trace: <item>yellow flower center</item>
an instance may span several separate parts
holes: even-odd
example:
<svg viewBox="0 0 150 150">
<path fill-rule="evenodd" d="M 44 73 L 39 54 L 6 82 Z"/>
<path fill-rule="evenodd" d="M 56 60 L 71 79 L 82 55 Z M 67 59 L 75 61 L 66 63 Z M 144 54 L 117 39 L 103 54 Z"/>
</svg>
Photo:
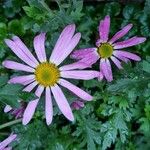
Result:
<svg viewBox="0 0 150 150">
<path fill-rule="evenodd" d="M 52 63 L 46 62 L 39 64 L 36 69 L 35 72 L 35 77 L 38 83 L 44 86 L 45 87 L 49 86 L 53 86 L 58 81 L 60 76 L 60 72 L 56 65 Z"/>
<path fill-rule="evenodd" d="M 113 46 L 108 43 L 103 43 L 98 47 L 97 51 L 101 58 L 108 58 L 112 56 L 113 50 Z"/>
</svg>

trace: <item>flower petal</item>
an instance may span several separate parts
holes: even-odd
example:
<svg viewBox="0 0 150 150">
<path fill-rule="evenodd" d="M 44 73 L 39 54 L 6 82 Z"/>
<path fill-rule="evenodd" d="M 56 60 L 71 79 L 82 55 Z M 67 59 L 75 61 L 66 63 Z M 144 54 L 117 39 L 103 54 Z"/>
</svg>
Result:
<svg viewBox="0 0 150 150">
<path fill-rule="evenodd" d="M 85 48 L 87 49 L 82 49 L 76 50 L 69 56 L 73 59 L 81 59 L 86 57 L 87 56 L 92 55 L 90 54 L 94 52 L 98 49 L 96 48 Z"/>
<path fill-rule="evenodd" d="M 78 96 L 84 100 L 89 101 L 90 101 L 94 98 L 93 97 L 81 89 L 69 82 L 63 79 L 60 79 L 59 82 L 59 84 L 66 88 Z"/>
<path fill-rule="evenodd" d="M 55 63 L 56 64 L 57 64 L 57 60 L 59 57 L 60 55 L 61 56 L 64 50 L 65 49 L 67 48 L 70 42 L 70 39 L 71 41 L 73 35 L 75 31 L 75 25 L 73 24 L 71 25 L 66 26 L 60 35 L 58 40 L 57 41 L 55 46 L 52 52 L 50 59 L 50 61 Z M 57 55 L 59 54 L 59 56 Z"/>
<path fill-rule="evenodd" d="M 44 86 L 40 85 L 36 88 L 38 89 L 35 91 L 35 95 L 39 97 L 40 98 L 42 93 L 44 90 Z"/>
<path fill-rule="evenodd" d="M 147 38 L 141 37 L 133 37 L 129 39 L 121 42 L 114 43 L 113 46 L 114 44 L 114 49 L 120 49 L 130 47 L 136 45 L 137 45 L 144 42 L 146 39 Z"/>
<path fill-rule="evenodd" d="M 36 64 L 38 65 L 39 63 L 38 62 L 35 58 L 30 51 L 26 46 L 21 40 L 19 37 L 15 36 L 12 38 L 15 44 L 27 55 L 30 59 L 31 60 Z"/>
<path fill-rule="evenodd" d="M 97 48 L 90 48 L 88 49 L 82 49 L 74 52 L 71 56 L 71 58 L 73 58 L 79 60 L 77 63 L 84 63 L 88 66 L 86 66 L 82 69 L 90 67 L 92 67 L 90 66 L 97 62 L 98 59 L 100 58 L 97 52 L 96 53 Z"/>
<path fill-rule="evenodd" d="M 29 92 L 33 90 L 34 88 L 38 83 L 39 82 L 35 81 L 34 82 L 30 84 L 23 89 L 23 91 Z"/>
<path fill-rule="evenodd" d="M 2 63 L 3 65 L 3 66 L 9 69 L 19 70 L 29 72 L 33 72 L 36 70 L 28 66 L 17 62 L 6 60 Z"/>
<path fill-rule="evenodd" d="M 6 113 L 12 110 L 12 107 L 10 105 L 6 105 L 4 109 L 5 114 Z"/>
<path fill-rule="evenodd" d="M 54 85 L 56 86 L 51 87 L 52 92 L 57 104 L 59 108 L 66 118 L 70 120 L 70 121 L 74 121 L 74 117 L 72 113 L 72 111 L 66 98 L 62 91 L 58 85 Z"/>
<path fill-rule="evenodd" d="M 15 42 L 11 40 L 7 39 L 5 39 L 5 42 L 10 49 L 22 60 L 27 64 L 32 67 L 34 68 L 38 65 L 32 61 L 22 50 L 23 49 L 20 49 L 17 45 L 16 43 L 15 45 Z"/>
<path fill-rule="evenodd" d="M 3 149 L 7 146 L 18 137 L 17 136 L 16 134 L 11 134 L 9 137 L 4 140 L 5 141 L 0 142 L 0 150 L 5 150 Z"/>
<path fill-rule="evenodd" d="M 23 76 L 19 76 L 11 78 L 8 82 L 9 83 L 17 84 L 18 83 L 19 84 L 26 85 L 26 82 L 29 81 L 30 82 L 31 80 L 31 83 L 34 78 L 35 80 L 35 75 L 25 75 Z"/>
<path fill-rule="evenodd" d="M 49 87 L 46 87 L 46 94 L 45 98 L 46 96 L 45 101 L 45 111 L 46 121 L 47 125 L 50 125 L 52 121 L 53 115 L 53 111 L 52 100 L 51 96 L 50 89 Z"/>
<path fill-rule="evenodd" d="M 102 41 L 103 42 L 107 42 L 109 34 L 110 24 L 110 18 L 111 17 L 107 16 L 103 19 L 105 20 L 100 21 L 99 28 L 99 34 L 100 38 Z"/>
<path fill-rule="evenodd" d="M 67 46 L 66 48 L 65 46 L 65 48 L 61 50 L 62 51 L 57 54 L 58 58 L 57 59 L 57 63 L 56 61 L 54 62 L 58 65 L 65 60 L 65 59 L 72 51 L 76 46 L 78 43 L 81 37 L 81 34 L 80 33 L 76 33 L 70 41 L 70 42 Z"/>
<path fill-rule="evenodd" d="M 109 42 L 110 43 L 112 44 L 113 43 L 122 37 L 129 32 L 129 31 L 132 27 L 134 25 L 130 24 L 126 25 L 128 26 L 123 27 L 123 29 L 122 29 L 113 36 Z"/>
<path fill-rule="evenodd" d="M 38 35 L 34 38 L 34 48 L 37 56 L 40 62 L 46 62 L 46 58 L 45 47 L 45 34 L 47 33 L 42 33 Z"/>
<path fill-rule="evenodd" d="M 70 64 L 62 66 L 58 69 L 61 71 L 63 71 L 77 69 L 83 69 L 88 67 L 88 65 L 84 63 L 79 61 L 80 62 L 77 62 Z"/>
<path fill-rule="evenodd" d="M 113 79 L 111 67 L 110 63 L 108 59 L 107 60 L 103 59 L 101 59 L 100 64 L 100 69 L 103 74 L 107 80 L 107 81 L 111 82 Z"/>
<path fill-rule="evenodd" d="M 23 117 L 23 121 L 22 119 L 23 125 L 27 125 L 29 123 L 33 116 L 36 108 L 39 101 L 39 99 L 35 99 L 37 100 L 30 101 L 27 106 L 24 112 Z"/>
<path fill-rule="evenodd" d="M 111 59 L 114 63 L 119 69 L 122 69 L 121 63 L 118 59 L 113 56 L 111 56 Z"/>
<path fill-rule="evenodd" d="M 140 57 L 132 53 L 124 51 L 115 50 L 113 53 L 115 56 L 116 54 L 119 59 L 120 56 L 123 57 L 137 61 L 140 61 L 142 59 Z"/>
<path fill-rule="evenodd" d="M 61 77 L 66 78 L 74 79 L 78 79 L 87 80 L 95 78 L 99 76 L 99 72 L 97 71 L 88 71 L 86 70 L 82 71 L 76 70 L 72 70 L 74 71 L 62 71 L 61 73 Z"/>
</svg>

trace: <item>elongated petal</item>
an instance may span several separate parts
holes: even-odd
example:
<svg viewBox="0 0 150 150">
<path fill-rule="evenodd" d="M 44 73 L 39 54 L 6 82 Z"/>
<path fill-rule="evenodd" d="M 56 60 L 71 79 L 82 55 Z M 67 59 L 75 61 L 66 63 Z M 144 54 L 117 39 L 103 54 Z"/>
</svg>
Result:
<svg viewBox="0 0 150 150">
<path fill-rule="evenodd" d="M 70 41 L 71 42 L 67 45 L 68 46 L 63 49 L 62 48 L 62 52 L 60 52 L 57 54 L 58 58 L 57 59 L 57 63 L 56 61 L 54 62 L 58 65 L 65 60 L 65 59 L 72 51 L 76 46 L 78 43 L 81 37 L 81 34 L 80 33 L 76 33 Z"/>
<path fill-rule="evenodd" d="M 122 56 L 117 54 L 117 52 L 116 54 L 114 50 L 113 54 L 115 57 L 124 62 L 127 63 L 130 61 L 128 58 Z"/>
<path fill-rule="evenodd" d="M 8 147 L 3 150 L 12 150 L 12 147 Z"/>
<path fill-rule="evenodd" d="M 111 82 L 113 79 L 111 67 L 109 60 L 101 59 L 100 64 L 100 69 L 103 74 L 107 80 L 107 81 Z"/>
<path fill-rule="evenodd" d="M 39 82 L 35 81 L 34 82 L 30 84 L 23 89 L 23 91 L 29 92 L 33 90 L 34 88 L 38 83 Z"/>
<path fill-rule="evenodd" d="M 113 53 L 115 56 L 116 54 L 119 59 L 119 55 L 120 56 L 130 59 L 137 61 L 140 61 L 142 59 L 140 57 L 132 53 L 124 51 L 115 50 Z"/>
<path fill-rule="evenodd" d="M 128 26 L 123 27 L 123 29 L 122 29 L 113 36 L 109 42 L 110 43 L 112 44 L 113 43 L 124 36 L 126 34 L 127 34 L 132 27 L 134 25 L 130 24 L 126 25 Z"/>
<path fill-rule="evenodd" d="M 79 60 L 77 63 L 84 63 L 88 66 L 86 67 L 85 65 L 85 68 L 91 67 L 94 63 L 96 63 L 99 58 L 100 58 L 97 52 L 95 51 L 98 49 L 94 48 L 90 48 L 88 49 L 82 49 L 74 52 L 71 56 L 71 58 Z"/>
<path fill-rule="evenodd" d="M 119 69 L 122 69 L 121 63 L 118 59 L 113 56 L 111 56 L 111 59 L 114 63 Z"/>
<path fill-rule="evenodd" d="M 80 59 L 84 58 L 88 55 L 92 55 L 90 54 L 94 52 L 98 49 L 94 48 L 85 48 L 87 49 L 82 49 L 76 50 L 69 56 L 73 59 Z"/>
<path fill-rule="evenodd" d="M 135 37 L 131 38 L 127 40 L 120 42 L 114 43 L 114 49 L 120 49 L 130 47 L 136 45 L 137 45 L 144 42 L 146 39 L 147 38 L 141 37 Z"/>
<path fill-rule="evenodd" d="M 34 48 L 37 56 L 40 62 L 46 62 L 46 58 L 45 47 L 45 33 L 42 33 L 38 35 L 34 38 Z"/>
<path fill-rule="evenodd" d="M 99 76 L 99 72 L 97 71 L 88 71 L 86 70 L 82 71 L 76 70 L 72 70 L 74 71 L 62 71 L 61 73 L 61 77 L 65 78 L 78 79 L 87 80 L 95 78 Z"/>
<path fill-rule="evenodd" d="M 37 100 L 30 101 L 27 106 L 24 112 L 23 117 L 23 121 L 22 119 L 23 125 L 27 125 L 29 123 L 33 116 L 35 112 L 35 110 L 39 101 L 39 99 L 35 99 Z"/>
<path fill-rule="evenodd" d="M 5 150 L 3 149 L 7 146 L 18 137 L 17 136 L 16 134 L 11 134 L 9 137 L 4 140 L 5 141 L 0 142 L 0 150 Z"/>
<path fill-rule="evenodd" d="M 17 84 L 18 83 L 19 84 L 26 85 L 27 80 L 28 81 L 31 81 L 32 83 L 32 81 L 35 77 L 35 75 L 25 75 L 23 76 L 18 76 L 13 78 L 8 81 L 8 83 L 12 83 Z"/>
<path fill-rule="evenodd" d="M 101 21 L 99 27 L 99 34 L 100 38 L 103 42 L 107 42 L 109 34 L 110 24 L 110 18 L 111 17 L 107 16 L 104 18 L 105 19 Z"/>
<path fill-rule="evenodd" d="M 46 121 L 47 125 L 50 125 L 52 121 L 53 115 L 53 111 L 52 100 L 51 96 L 50 89 L 49 87 L 46 87 L 46 91 L 45 102 L 45 111 Z"/>
<path fill-rule="evenodd" d="M 36 93 L 34 94 L 40 98 L 42 93 L 44 91 L 44 87 L 45 86 L 39 85 L 36 90 L 35 92 Z"/>
<path fill-rule="evenodd" d="M 88 65 L 82 62 L 76 62 L 74 63 L 62 66 L 58 69 L 61 71 L 63 71 L 77 69 L 83 69 L 88 67 Z"/>
<path fill-rule="evenodd" d="M 58 40 L 57 41 L 55 46 L 52 52 L 50 59 L 50 61 L 56 63 L 57 65 L 57 59 L 59 58 L 58 54 L 62 55 L 64 50 L 65 49 L 66 49 L 70 42 L 70 41 L 72 38 L 74 34 L 75 30 L 75 25 L 74 24 L 66 26 L 60 35 Z"/>
<path fill-rule="evenodd" d="M 5 39 L 5 42 L 10 49 L 23 61 L 30 66 L 35 68 L 35 67 L 38 65 L 34 63 L 22 50 L 23 49 L 20 49 L 17 45 L 16 43 L 15 45 L 15 42 L 11 40 L 7 39 Z"/>
<path fill-rule="evenodd" d="M 54 85 L 56 86 L 51 87 L 52 92 L 58 106 L 61 111 L 65 117 L 71 121 L 74 121 L 74 117 L 72 113 L 72 111 L 69 105 L 69 103 L 68 103 L 66 98 L 62 91 L 58 85 Z"/>
<path fill-rule="evenodd" d="M 33 72 L 36 70 L 28 66 L 17 62 L 7 60 L 3 62 L 3 66 L 9 69 L 19 70 L 29 72 Z"/>
<path fill-rule="evenodd" d="M 10 105 L 6 105 L 4 109 L 5 114 L 6 113 L 12 110 L 12 107 Z"/>
<path fill-rule="evenodd" d="M 81 89 L 69 82 L 63 79 L 60 79 L 59 82 L 59 84 L 66 88 L 78 96 L 84 100 L 89 101 L 90 101 L 94 98 L 93 97 Z"/>
<path fill-rule="evenodd" d="M 14 35 L 13 40 L 18 47 L 27 55 L 30 59 L 31 60 L 37 65 L 39 64 L 37 60 L 35 58 L 30 51 L 26 46 L 21 40 L 19 37 L 15 36 Z"/>
</svg>

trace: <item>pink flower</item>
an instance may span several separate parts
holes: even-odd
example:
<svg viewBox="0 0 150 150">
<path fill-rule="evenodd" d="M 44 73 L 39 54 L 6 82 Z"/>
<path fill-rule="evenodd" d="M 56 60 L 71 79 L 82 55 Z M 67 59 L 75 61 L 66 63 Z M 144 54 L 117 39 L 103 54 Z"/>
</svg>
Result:
<svg viewBox="0 0 150 150">
<path fill-rule="evenodd" d="M 80 101 L 82 100 L 77 100 L 73 102 L 72 101 L 71 106 L 72 108 L 78 110 L 84 107 L 84 102 Z"/>
<path fill-rule="evenodd" d="M 129 52 L 123 51 L 121 49 L 129 47 L 142 43 L 147 39 L 143 37 L 139 37 L 135 36 L 127 40 L 126 40 L 119 42 L 115 42 L 118 40 L 126 34 L 127 34 L 130 29 L 132 28 L 132 24 L 129 24 L 122 29 L 118 32 L 109 40 L 108 35 L 109 37 L 110 22 L 110 18 L 111 17 L 107 16 L 103 19 L 105 20 L 100 21 L 99 28 L 99 34 L 100 38 L 97 40 L 96 45 L 98 47 L 84 49 L 78 50 L 74 52 L 71 56 L 74 59 L 79 60 L 78 63 L 87 63 L 85 64 L 89 67 L 91 67 L 91 65 L 95 63 L 100 59 L 100 62 L 99 67 L 104 76 L 109 82 L 113 80 L 113 78 L 110 60 L 120 69 L 122 69 L 121 62 L 122 61 L 126 62 L 130 59 L 132 60 L 139 61 L 141 60 L 140 57 L 134 54 Z"/>
<path fill-rule="evenodd" d="M 11 106 L 7 105 L 5 106 L 4 111 L 5 113 L 9 113 L 8 112 L 14 116 L 15 116 L 16 119 L 21 118 L 22 118 L 23 114 L 25 110 L 25 105 L 26 107 L 25 103 L 21 102 L 21 107 L 19 108 L 12 108 Z"/>
<path fill-rule="evenodd" d="M 7 147 L 9 144 L 15 140 L 16 140 L 17 135 L 15 134 L 11 134 L 9 137 L 4 140 L 5 141 L 0 142 L 0 150 L 11 150 L 12 148 L 11 147 Z"/>
<path fill-rule="evenodd" d="M 38 103 L 41 96 L 45 89 L 45 112 L 46 122 L 48 125 L 51 124 L 53 115 L 53 109 L 51 93 L 52 93 L 55 100 L 59 108 L 65 117 L 71 121 L 73 121 L 74 117 L 71 109 L 67 100 L 60 87 L 60 85 L 66 88 L 84 100 L 91 101 L 93 97 L 81 89 L 66 80 L 66 78 L 71 79 L 78 79 L 87 80 L 92 79 L 99 76 L 99 72 L 95 71 L 90 71 L 86 70 L 82 71 L 77 69 L 85 68 L 85 63 L 76 63 L 65 65 L 60 67 L 60 65 L 65 59 L 72 51 L 78 43 L 82 34 L 78 33 L 74 35 L 75 31 L 75 25 L 68 25 L 61 33 L 49 59 L 47 59 L 45 48 L 45 33 L 40 34 L 34 38 L 34 47 L 36 55 L 38 59 L 38 61 L 30 51 L 25 45 L 19 38 L 15 36 L 12 40 L 6 39 L 5 42 L 10 48 L 25 64 L 20 63 L 8 60 L 4 61 L 3 64 L 6 68 L 18 70 L 27 72 L 30 74 L 21 76 L 15 77 L 9 80 L 9 83 L 18 83 L 26 86 L 23 90 L 29 92 L 37 86 L 35 93 L 38 98 L 34 100 L 29 102 L 27 106 L 23 115 L 23 124 L 25 125 L 29 123 L 33 116 Z"/>
</svg>

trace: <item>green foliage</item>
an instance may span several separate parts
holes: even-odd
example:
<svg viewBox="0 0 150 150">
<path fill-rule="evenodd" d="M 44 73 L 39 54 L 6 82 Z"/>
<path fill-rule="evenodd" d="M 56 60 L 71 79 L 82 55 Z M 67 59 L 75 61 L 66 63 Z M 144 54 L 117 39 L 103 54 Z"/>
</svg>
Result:
<svg viewBox="0 0 150 150">
<path fill-rule="evenodd" d="M 149 150 L 150 146 L 149 142 L 150 136 L 150 54 L 150 15 L 149 11 L 150 7 L 150 0 L 140 3 L 130 3 L 124 4 L 116 1 L 110 2 L 96 2 L 98 3 L 90 2 L 87 3 L 80 0 L 58 0 L 54 1 L 42 0 L 4 0 L 0 6 L 0 63 L 9 58 L 18 59 L 8 49 L 4 42 L 4 38 L 10 38 L 14 35 L 20 36 L 32 52 L 33 46 L 33 37 L 40 32 L 47 32 L 46 47 L 46 51 L 49 56 L 62 29 L 68 24 L 75 23 L 77 28 L 76 30 L 82 33 L 82 37 L 77 49 L 79 48 L 94 47 L 98 34 L 97 30 L 99 22 L 106 15 L 111 15 L 111 20 L 110 37 L 116 33 L 121 28 L 129 23 L 133 23 L 133 28 L 122 40 L 134 36 L 144 36 L 148 39 L 146 42 L 137 46 L 127 49 L 130 51 L 138 54 L 143 60 L 139 63 L 134 63 L 122 64 L 125 69 L 119 70 L 113 66 L 114 81 L 109 83 L 95 79 L 87 81 L 74 82 L 76 85 L 89 92 L 94 96 L 93 102 L 85 102 L 85 107 L 80 110 L 73 110 L 75 118 L 75 122 L 72 123 L 66 120 L 60 113 L 54 102 L 54 116 L 52 124 L 49 126 L 46 125 L 44 111 L 45 104 L 43 95 L 39 103 L 38 108 L 30 124 L 24 127 L 21 123 L 1 130 L 0 135 L 1 140 L 5 138 L 10 132 L 14 132 L 18 134 L 18 141 L 14 142 L 12 145 L 15 150 L 22 150 L 26 149 L 31 150 L 102 150 L 110 149 L 119 150 Z M 1 116 L 0 123 L 4 123 L 8 121 L 12 121 L 12 117 L 3 113 L 3 108 L 7 103 L 13 107 L 19 107 L 18 101 L 23 100 L 25 103 L 35 99 L 37 97 L 32 93 L 22 92 L 23 87 L 19 85 L 15 85 L 7 84 L 9 78 L 19 74 L 19 72 L 7 70 L 1 66 L 0 69 L 0 112 Z M 70 103 L 76 99 L 73 93 L 67 92 L 63 89 L 67 98 Z M 98 70 L 100 64 L 98 63 L 91 68 L 94 70 Z M 67 62 L 73 62 L 68 58 Z"/>
</svg>

